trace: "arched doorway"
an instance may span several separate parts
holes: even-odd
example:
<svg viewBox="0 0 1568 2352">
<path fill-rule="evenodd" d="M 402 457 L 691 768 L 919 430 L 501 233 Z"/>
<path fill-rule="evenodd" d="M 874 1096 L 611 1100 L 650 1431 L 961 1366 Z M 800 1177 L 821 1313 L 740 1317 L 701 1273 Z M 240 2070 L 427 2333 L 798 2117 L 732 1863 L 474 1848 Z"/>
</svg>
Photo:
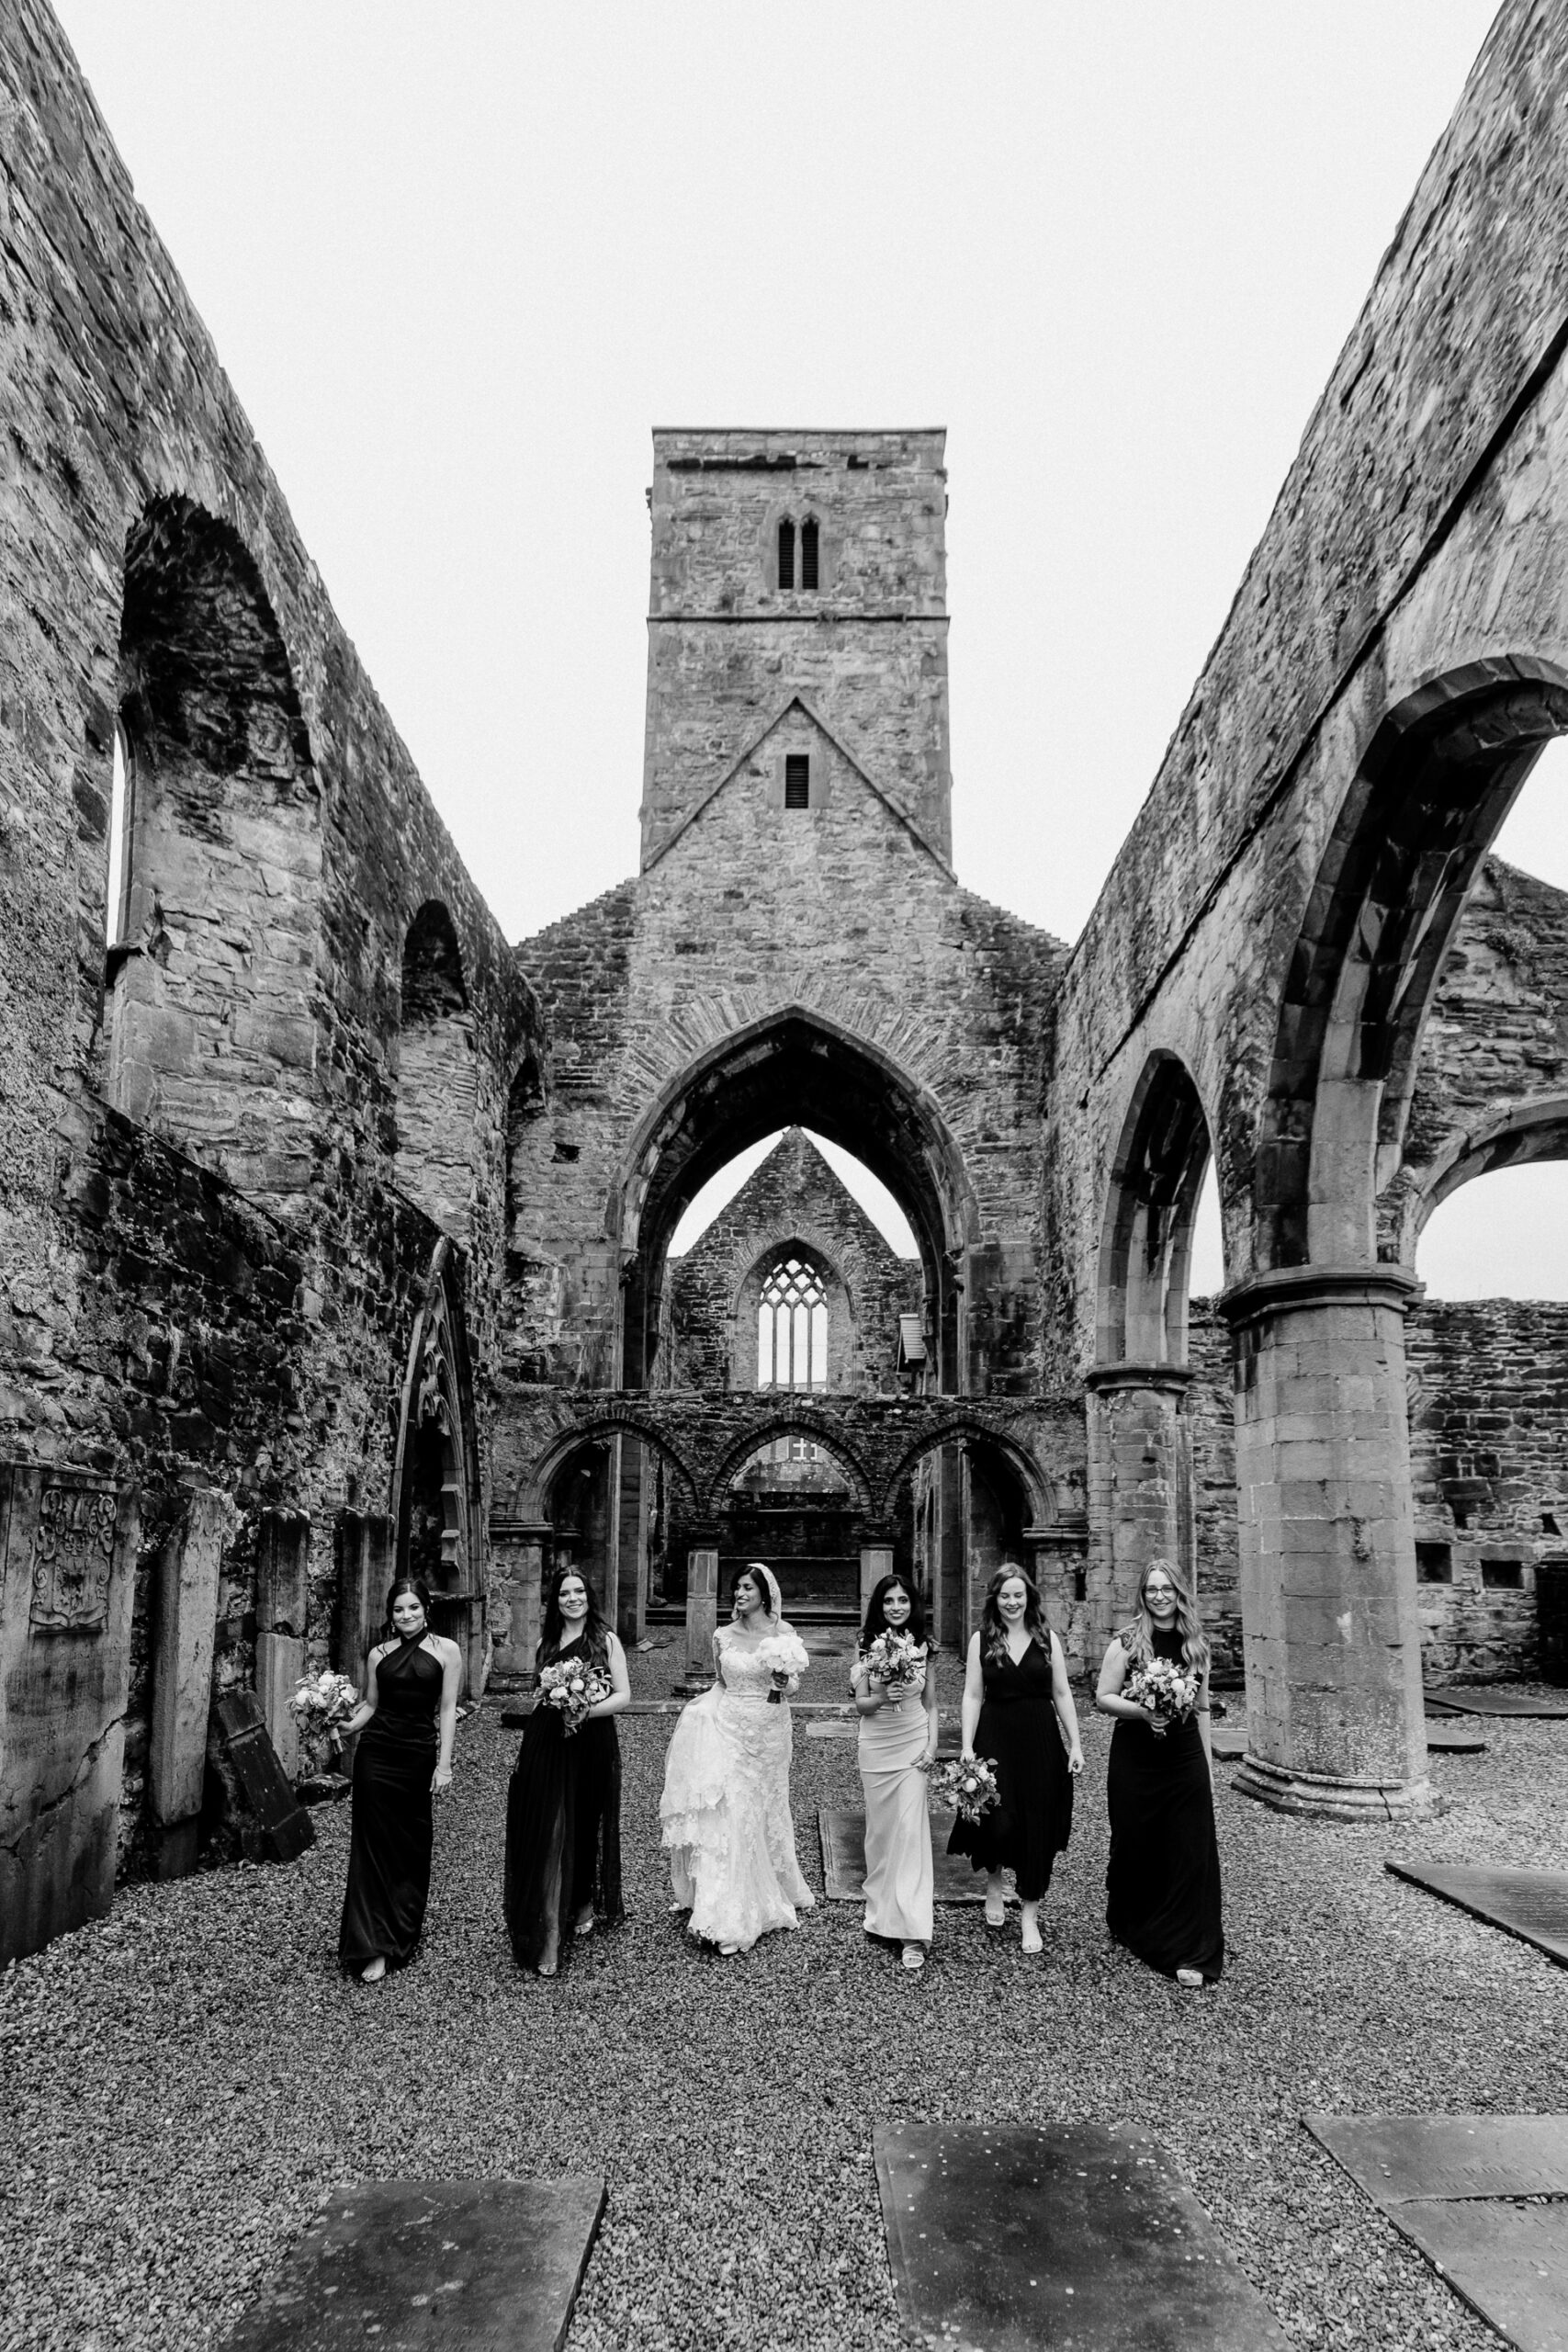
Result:
<svg viewBox="0 0 1568 2352">
<path fill-rule="evenodd" d="M 463 1306 L 461 1261 L 445 1237 L 433 1253 L 423 1298 L 414 1321 L 404 1379 L 392 1487 L 396 1574 L 421 1575 L 431 1588 L 434 1629 L 457 1642 L 464 1655 L 466 1688 L 477 1693 L 484 1680 L 485 1618 L 479 1509 L 479 1464 L 471 1376 Z"/>
</svg>

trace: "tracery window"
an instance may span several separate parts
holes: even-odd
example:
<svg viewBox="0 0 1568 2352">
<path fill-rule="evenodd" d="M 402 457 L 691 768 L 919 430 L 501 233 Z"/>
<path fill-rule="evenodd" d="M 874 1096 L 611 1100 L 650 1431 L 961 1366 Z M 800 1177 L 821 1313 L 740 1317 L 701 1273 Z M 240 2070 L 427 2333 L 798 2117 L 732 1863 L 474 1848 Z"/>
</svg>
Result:
<svg viewBox="0 0 1568 2352">
<path fill-rule="evenodd" d="M 758 1310 L 758 1387 L 796 1390 L 827 1388 L 827 1292 L 816 1269 L 795 1257 L 777 1261 L 763 1281 Z"/>
</svg>

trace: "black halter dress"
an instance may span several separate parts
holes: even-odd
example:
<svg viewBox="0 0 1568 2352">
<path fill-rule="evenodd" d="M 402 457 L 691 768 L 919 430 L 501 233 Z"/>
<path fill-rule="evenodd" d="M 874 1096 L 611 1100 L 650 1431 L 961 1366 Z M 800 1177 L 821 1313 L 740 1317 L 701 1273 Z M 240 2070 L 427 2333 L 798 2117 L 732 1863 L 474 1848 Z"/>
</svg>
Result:
<svg viewBox="0 0 1568 2352">
<path fill-rule="evenodd" d="M 621 1758 L 615 1717 L 588 1721 L 569 1736 L 558 1709 L 536 1703 L 526 1721 L 508 1793 L 502 1905 L 514 1955 L 521 1965 L 536 1972 L 555 1970 L 567 1956 L 578 1915 L 591 1905 L 603 1928 L 624 1920 L 620 1849 Z M 581 1644 L 573 1641 L 554 1654 L 558 1659 L 570 1658 Z"/>
<path fill-rule="evenodd" d="M 377 1712 L 358 1736 L 353 1772 L 351 1846 L 339 1943 L 340 1963 L 356 1974 L 378 1956 L 393 1968 L 411 1960 L 419 1940 L 427 1903 L 433 1847 L 432 1779 L 440 1749 L 436 1721 L 443 1684 L 442 1663 L 423 1647 L 423 1634 L 412 1642 L 399 1639 L 377 1661 Z"/>
<path fill-rule="evenodd" d="M 1158 1736 L 1144 1722 L 1118 1718 L 1111 1739 L 1107 1788 L 1111 1831 L 1107 1923 L 1112 1937 L 1152 1967 L 1170 1975 L 1182 1967 L 1200 1970 L 1207 1981 L 1218 1980 L 1224 1965 L 1221 1878 L 1211 1776 L 1197 1720 L 1190 1717 Z M 1183 1654 L 1180 1634 L 1153 1629 L 1154 1654 L 1179 1665 Z"/>
<path fill-rule="evenodd" d="M 968 1856 L 976 1871 L 1014 1870 L 1020 1900 L 1037 1901 L 1048 1889 L 1055 1855 L 1066 1849 L 1071 1832 L 1073 1787 L 1054 1702 L 1053 1665 L 1050 1650 L 1032 1640 L 1021 1659 L 982 1657 L 984 1698 L 975 1739 L 975 1754 L 991 1759 L 996 1767 L 1000 1804 L 977 1824 L 957 1820 L 948 1840 L 948 1852 Z"/>
</svg>

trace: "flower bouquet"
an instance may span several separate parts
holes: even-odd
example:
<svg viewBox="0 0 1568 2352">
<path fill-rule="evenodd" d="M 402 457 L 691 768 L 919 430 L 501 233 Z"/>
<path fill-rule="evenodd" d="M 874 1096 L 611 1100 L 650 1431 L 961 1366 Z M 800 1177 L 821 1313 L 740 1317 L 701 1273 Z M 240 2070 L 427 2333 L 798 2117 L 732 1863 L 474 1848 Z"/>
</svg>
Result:
<svg viewBox="0 0 1568 2352">
<path fill-rule="evenodd" d="M 882 1684 L 895 1702 L 920 1681 L 924 1665 L 924 1652 L 907 1633 L 886 1628 L 871 1642 L 863 1656 L 870 1675 Z"/>
<path fill-rule="evenodd" d="M 1168 1724 L 1185 1721 L 1194 1711 L 1199 1690 L 1199 1676 L 1171 1661 L 1156 1657 L 1138 1668 L 1124 1681 L 1122 1696 L 1145 1709 L 1157 1719 L 1153 1728 L 1161 1735 Z"/>
<path fill-rule="evenodd" d="M 774 1684 L 768 1693 L 768 1703 L 779 1704 L 784 1692 L 796 1690 L 809 1662 L 805 1645 L 794 1633 L 785 1633 L 765 1637 L 752 1654 L 770 1668 Z"/>
<path fill-rule="evenodd" d="M 325 1669 L 318 1675 L 307 1675 L 299 1679 L 288 1704 L 308 1746 L 319 1747 L 322 1744 L 334 1749 L 340 1745 L 343 1727 L 350 1720 L 360 1701 L 355 1687 L 346 1676 Z"/>
<path fill-rule="evenodd" d="M 539 1702 L 559 1712 L 565 1736 L 574 1735 L 587 1719 L 592 1707 L 611 1696 L 612 1685 L 603 1674 L 581 1660 L 558 1661 L 542 1667 L 539 1676 Z"/>
<path fill-rule="evenodd" d="M 949 1758 L 926 1766 L 928 1777 L 928 1801 L 932 1809 L 954 1809 L 964 1822 L 976 1823 L 999 1804 L 999 1792 L 994 1765 L 983 1757 L 967 1759 Z"/>
</svg>

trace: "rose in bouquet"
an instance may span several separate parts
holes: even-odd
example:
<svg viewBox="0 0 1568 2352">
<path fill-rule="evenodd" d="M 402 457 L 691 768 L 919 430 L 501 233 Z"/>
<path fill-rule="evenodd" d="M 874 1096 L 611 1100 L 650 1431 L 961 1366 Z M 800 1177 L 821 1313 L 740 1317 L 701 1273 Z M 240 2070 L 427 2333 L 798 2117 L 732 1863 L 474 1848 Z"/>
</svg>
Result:
<svg viewBox="0 0 1568 2352">
<path fill-rule="evenodd" d="M 976 1823 L 999 1804 L 999 1792 L 994 1766 L 987 1758 L 950 1758 L 928 1766 L 928 1802 L 934 1810 L 954 1809 L 964 1822 Z"/>
<path fill-rule="evenodd" d="M 319 1674 L 301 1677 L 287 1704 L 295 1717 L 302 1738 L 310 1746 L 325 1745 L 334 1749 L 340 1745 L 342 1731 L 359 1703 L 357 1690 L 348 1677 L 327 1669 Z"/>
<path fill-rule="evenodd" d="M 564 1735 L 570 1736 L 588 1719 L 591 1708 L 611 1696 L 612 1684 L 598 1669 L 583 1660 L 557 1661 L 542 1668 L 539 1676 L 540 1702 L 556 1710 L 561 1717 Z"/>
<path fill-rule="evenodd" d="M 1169 1660 L 1154 1657 L 1136 1669 L 1124 1681 L 1122 1696 L 1148 1711 L 1156 1719 L 1153 1727 L 1158 1736 L 1170 1724 L 1181 1723 L 1193 1713 L 1199 1690 L 1199 1676 Z"/>
<path fill-rule="evenodd" d="M 769 1668 L 773 1678 L 773 1685 L 768 1693 L 768 1703 L 779 1704 L 784 1694 L 796 1690 L 809 1662 L 806 1647 L 797 1635 L 788 1632 L 765 1637 L 752 1654 Z"/>
<path fill-rule="evenodd" d="M 895 1702 L 919 1682 L 924 1664 L 925 1650 L 906 1633 L 889 1628 L 886 1629 L 870 1643 L 863 1657 L 870 1675 L 883 1685 Z"/>
</svg>

